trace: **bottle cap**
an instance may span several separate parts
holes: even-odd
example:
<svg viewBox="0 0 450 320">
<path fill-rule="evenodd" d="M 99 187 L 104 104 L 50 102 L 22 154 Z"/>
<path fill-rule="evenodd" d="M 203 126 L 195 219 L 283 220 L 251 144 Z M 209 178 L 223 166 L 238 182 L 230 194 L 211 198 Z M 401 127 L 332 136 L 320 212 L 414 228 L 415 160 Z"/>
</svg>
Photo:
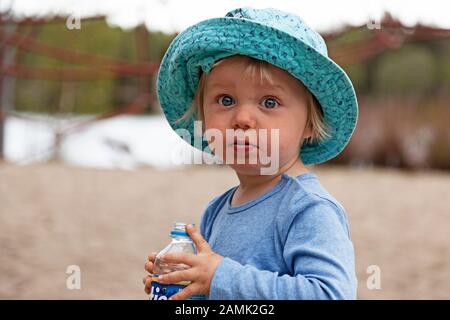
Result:
<svg viewBox="0 0 450 320">
<path fill-rule="evenodd" d="M 170 236 L 175 237 L 173 236 L 182 237 L 188 237 L 189 239 L 189 236 L 186 231 L 185 228 L 187 224 L 185 223 L 179 222 L 175 222 L 170 233 Z M 191 224 L 194 225 L 196 224 Z"/>
</svg>

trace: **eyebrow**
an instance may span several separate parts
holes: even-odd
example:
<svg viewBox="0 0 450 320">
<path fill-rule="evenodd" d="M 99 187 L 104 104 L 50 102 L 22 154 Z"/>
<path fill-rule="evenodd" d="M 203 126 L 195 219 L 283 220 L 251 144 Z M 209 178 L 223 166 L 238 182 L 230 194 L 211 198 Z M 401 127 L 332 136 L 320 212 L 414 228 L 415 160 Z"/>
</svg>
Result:
<svg viewBox="0 0 450 320">
<path fill-rule="evenodd" d="M 265 89 L 277 89 L 283 92 L 287 92 L 286 91 L 282 86 L 278 85 L 262 85 L 261 87 Z M 209 87 L 210 89 L 218 87 L 232 87 L 235 85 L 221 83 L 217 82 L 215 82 L 209 85 Z"/>
</svg>

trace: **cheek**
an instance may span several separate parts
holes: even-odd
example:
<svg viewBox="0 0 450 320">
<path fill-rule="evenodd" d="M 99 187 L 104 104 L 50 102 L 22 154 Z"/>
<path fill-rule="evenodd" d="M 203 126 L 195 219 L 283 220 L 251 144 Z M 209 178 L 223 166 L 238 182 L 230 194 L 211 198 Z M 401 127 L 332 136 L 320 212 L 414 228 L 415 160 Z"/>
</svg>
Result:
<svg viewBox="0 0 450 320">
<path fill-rule="evenodd" d="M 278 140 L 276 134 L 271 134 L 268 129 L 268 141 L 267 150 L 270 154 L 278 151 L 280 157 L 286 156 L 290 156 L 290 155 L 295 153 L 299 151 L 300 146 L 302 131 L 297 127 L 291 127 L 291 129 L 287 128 L 283 128 L 278 130 Z"/>
<path fill-rule="evenodd" d="M 213 117 L 209 117 L 205 115 L 205 118 L 203 122 L 204 134 L 205 137 L 208 141 L 211 147 L 216 148 L 225 143 L 225 135 L 226 131 L 224 130 L 227 129 L 223 127 L 223 122 L 220 121 L 220 119 Z"/>
<path fill-rule="evenodd" d="M 292 115 L 286 119 L 285 124 L 280 131 L 280 140 L 283 134 L 283 140 L 287 140 L 291 143 L 299 144 L 303 134 L 306 124 L 306 116 L 307 116 L 305 112 L 301 112 L 299 111 L 292 113 Z"/>
<path fill-rule="evenodd" d="M 226 129 L 228 128 L 229 120 L 226 115 L 216 112 L 209 110 L 211 111 L 205 111 L 204 114 L 204 119 L 203 124 L 204 130 L 208 130 L 216 133 L 221 132 L 223 136 L 223 139 L 225 139 Z"/>
<path fill-rule="evenodd" d="M 302 136 L 302 132 L 301 128 L 292 128 L 292 130 L 282 130 L 280 133 L 280 143 L 287 144 L 295 144 L 295 145 L 299 144 Z"/>
<path fill-rule="evenodd" d="M 220 138 L 221 135 L 225 140 L 226 127 L 225 129 L 220 121 L 214 120 L 206 120 L 205 118 L 204 125 L 204 129 L 205 131 L 208 130 L 208 132 L 207 134 L 211 136 L 212 135 Z"/>
<path fill-rule="evenodd" d="M 208 129 L 209 128 L 219 128 L 220 124 L 222 121 L 220 120 L 220 116 L 216 115 L 218 114 L 212 111 L 213 110 L 208 110 L 208 108 L 207 108 L 203 111 L 204 117 L 204 127 Z"/>
</svg>

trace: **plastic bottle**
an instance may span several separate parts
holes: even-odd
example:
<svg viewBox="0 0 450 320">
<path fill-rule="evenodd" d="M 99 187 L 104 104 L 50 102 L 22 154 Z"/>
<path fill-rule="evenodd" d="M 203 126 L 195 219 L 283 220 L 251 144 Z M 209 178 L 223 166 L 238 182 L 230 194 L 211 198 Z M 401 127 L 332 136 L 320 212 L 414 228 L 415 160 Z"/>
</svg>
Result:
<svg viewBox="0 0 450 320">
<path fill-rule="evenodd" d="M 191 282 L 187 281 L 173 284 L 160 284 L 158 281 L 158 276 L 172 272 L 182 270 L 189 268 L 189 266 L 182 264 L 163 263 L 159 260 L 161 256 L 167 253 L 178 253 L 183 252 L 196 254 L 197 252 L 196 248 L 192 240 L 186 232 L 185 229 L 186 223 L 175 222 L 169 235 L 172 237 L 171 243 L 158 253 L 155 259 L 153 269 L 151 289 L 150 296 L 150 300 L 166 300 L 171 296 L 185 288 Z M 203 300 L 207 298 L 203 295 L 195 295 L 187 299 L 190 300 Z"/>
</svg>

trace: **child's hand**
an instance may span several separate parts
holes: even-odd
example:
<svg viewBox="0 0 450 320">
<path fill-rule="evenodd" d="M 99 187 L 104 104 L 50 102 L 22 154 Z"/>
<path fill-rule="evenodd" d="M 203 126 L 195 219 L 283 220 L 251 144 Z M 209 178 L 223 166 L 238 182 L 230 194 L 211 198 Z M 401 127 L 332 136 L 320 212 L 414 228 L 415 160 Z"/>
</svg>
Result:
<svg viewBox="0 0 450 320">
<path fill-rule="evenodd" d="M 157 254 L 155 251 L 148 256 L 148 261 L 146 261 L 145 266 L 145 270 L 149 272 L 151 275 L 153 272 L 153 265 Z M 152 280 L 150 275 L 148 275 L 143 278 L 144 287 L 144 291 L 148 294 L 150 294 L 151 286 L 151 280 Z"/>
<path fill-rule="evenodd" d="M 168 253 L 161 257 L 161 261 L 172 263 L 183 263 L 190 266 L 191 268 L 184 270 L 172 272 L 159 277 L 158 282 L 165 284 L 176 283 L 182 281 L 192 281 L 189 285 L 181 291 L 171 297 L 170 300 L 182 300 L 197 294 L 209 294 L 211 282 L 215 271 L 219 263 L 225 258 L 218 254 L 214 253 L 207 242 L 193 226 L 186 226 L 186 230 L 195 244 L 196 245 L 198 254 L 196 255 L 189 253 Z"/>
</svg>

